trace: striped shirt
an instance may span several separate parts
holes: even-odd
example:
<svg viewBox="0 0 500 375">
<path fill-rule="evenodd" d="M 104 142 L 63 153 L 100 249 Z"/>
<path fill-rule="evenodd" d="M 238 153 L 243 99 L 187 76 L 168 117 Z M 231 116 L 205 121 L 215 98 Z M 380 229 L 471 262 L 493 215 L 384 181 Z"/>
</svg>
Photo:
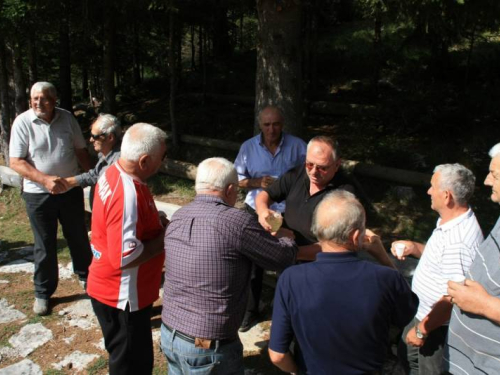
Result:
<svg viewBox="0 0 500 375">
<path fill-rule="evenodd" d="M 464 312 L 454 305 L 450 323 L 447 345 L 444 351 L 445 369 L 454 374 L 500 374 L 500 326 L 493 322 L 481 316 Z M 499 219 L 490 234 L 477 251 L 477 256 L 470 269 L 468 278 L 480 283 L 490 295 L 500 297 L 500 221 Z"/>
<path fill-rule="evenodd" d="M 427 243 L 414 275 L 412 285 L 412 291 L 418 295 L 420 302 L 416 317 L 419 321 L 427 315 L 442 296 L 447 294 L 447 282 L 455 275 L 465 275 L 469 269 L 475 257 L 477 249 L 483 240 L 483 234 L 473 211 L 470 208 L 467 212 L 440 226 L 441 219 L 439 219 L 436 227 Z"/>
</svg>

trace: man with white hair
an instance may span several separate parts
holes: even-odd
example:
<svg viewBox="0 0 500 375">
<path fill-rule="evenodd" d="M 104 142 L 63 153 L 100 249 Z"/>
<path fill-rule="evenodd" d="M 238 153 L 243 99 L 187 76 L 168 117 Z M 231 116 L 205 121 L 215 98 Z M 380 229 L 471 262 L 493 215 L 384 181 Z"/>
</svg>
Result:
<svg viewBox="0 0 500 375">
<path fill-rule="evenodd" d="M 109 374 L 151 374 L 153 367 L 153 348 L 150 317 L 153 302 L 158 298 L 158 287 L 161 282 L 161 274 L 164 260 L 163 241 L 167 220 L 160 217 L 145 181 L 157 172 L 166 155 L 166 134 L 158 128 L 144 123 L 134 124 L 125 134 L 121 148 L 121 157 L 98 179 L 92 217 L 92 236 L 91 243 L 93 258 L 89 271 L 87 292 L 91 299 L 92 305 L 102 329 L 106 348 L 109 353 Z"/>
<path fill-rule="evenodd" d="M 398 356 L 408 374 L 439 375 L 442 371 L 442 357 L 452 306 L 447 291 L 447 281 L 456 277 L 464 277 L 476 255 L 476 251 L 483 239 L 482 231 L 473 212 L 468 203 L 473 194 L 475 186 L 475 177 L 470 170 L 459 164 L 443 164 L 435 168 L 428 193 L 431 198 L 431 208 L 439 214 L 438 224 L 426 245 L 412 241 L 395 241 L 392 246 L 392 253 L 401 260 L 411 255 L 420 259 L 412 281 L 412 289 L 419 297 L 419 307 L 415 318 L 404 330 L 398 350 Z M 405 244 L 403 255 L 398 255 L 395 248 L 398 243 Z"/>
<path fill-rule="evenodd" d="M 413 318 L 419 301 L 401 274 L 395 269 L 359 259 L 356 252 L 364 249 L 377 257 L 388 257 L 379 237 L 365 228 L 365 211 L 353 194 L 347 191 L 337 190 L 326 195 L 318 205 L 313 216 L 312 230 L 320 243 L 322 252 L 318 254 L 315 262 L 298 265 L 286 269 L 279 278 L 275 294 L 269 350 L 271 361 L 283 371 L 291 373 L 318 374 L 378 374 L 384 362 L 389 345 L 389 331 L 391 324 L 402 328 Z M 292 355 L 288 349 L 294 337 L 301 348 Z"/>
<path fill-rule="evenodd" d="M 56 106 L 57 94 L 54 86 L 47 82 L 37 82 L 31 87 L 30 101 L 31 109 L 19 115 L 13 123 L 10 142 L 10 167 L 23 177 L 23 196 L 34 237 L 34 261 L 35 265 L 34 278 L 35 295 L 34 312 L 39 315 L 46 315 L 49 311 L 49 299 L 56 290 L 58 283 L 57 234 L 58 220 L 62 227 L 63 234 L 67 241 L 73 264 L 73 269 L 82 282 L 86 282 L 91 255 L 84 215 L 83 189 L 77 187 L 69 190 L 65 178 L 79 173 L 78 164 L 86 171 L 90 166 L 86 144 L 79 125 L 74 116 L 69 112 Z"/>
<path fill-rule="evenodd" d="M 476 257 L 463 284 L 451 281 L 448 282 L 448 293 L 454 306 L 451 317 L 447 342 L 444 353 L 446 370 L 454 374 L 500 374 L 500 264 L 499 260 L 500 248 L 500 220 L 498 220 L 488 237 L 478 248 Z M 489 168 L 489 172 L 483 184 L 492 187 L 491 200 L 500 205 L 500 142 L 490 150 L 489 154 L 492 159 Z"/>
<path fill-rule="evenodd" d="M 89 200 L 91 208 L 93 206 L 94 190 L 95 185 L 98 179 L 110 165 L 117 161 L 120 155 L 120 148 L 122 135 L 122 131 L 119 119 L 112 115 L 101 113 L 91 126 L 90 140 L 99 158 L 95 167 L 87 172 L 71 177 L 65 179 L 70 187 L 77 186 L 86 187 L 91 185 L 91 191 Z"/>
<path fill-rule="evenodd" d="M 237 333 L 245 313 L 252 262 L 266 269 L 281 270 L 294 263 L 298 249 L 292 239 L 284 237 L 278 238 L 265 231 L 253 216 L 247 212 L 234 208 L 238 192 L 238 178 L 234 165 L 224 158 L 209 158 L 200 163 L 198 167 L 195 186 L 197 195 L 192 203 L 181 208 L 173 215 L 165 236 L 166 257 L 161 336 L 162 349 L 169 363 L 169 374 L 188 374 L 195 370 L 197 374 L 244 374 L 243 349 Z"/>
</svg>

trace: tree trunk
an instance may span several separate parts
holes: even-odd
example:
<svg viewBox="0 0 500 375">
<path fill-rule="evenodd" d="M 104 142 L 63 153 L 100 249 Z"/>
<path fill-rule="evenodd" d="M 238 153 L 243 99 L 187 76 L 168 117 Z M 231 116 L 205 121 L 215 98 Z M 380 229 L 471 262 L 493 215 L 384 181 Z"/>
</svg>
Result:
<svg viewBox="0 0 500 375">
<path fill-rule="evenodd" d="M 115 87 L 114 81 L 115 69 L 115 59 L 114 61 L 115 47 L 116 19 L 117 15 L 115 10 L 114 1 L 109 0 L 105 4 L 104 43 L 103 70 L 103 109 L 105 113 L 116 114 Z"/>
<path fill-rule="evenodd" d="M 14 42 L 10 46 L 12 56 L 13 64 L 14 79 L 15 95 L 15 114 L 16 116 L 22 113 L 28 109 L 28 98 L 26 92 L 26 87 L 24 73 L 24 69 L 21 50 L 20 45 L 14 36 Z"/>
<path fill-rule="evenodd" d="M 9 151 L 10 129 L 10 104 L 8 94 L 8 85 L 6 63 L 6 55 L 5 46 L 3 38 L 0 38 L 0 146 L 6 166 L 9 166 Z"/>
<path fill-rule="evenodd" d="M 216 0 L 213 9 L 214 14 L 213 29 L 213 54 L 216 59 L 225 59 L 231 56 L 232 50 L 229 35 L 228 17 L 227 15 L 228 9 L 226 0 Z"/>
<path fill-rule="evenodd" d="M 276 105 L 282 109 L 285 117 L 285 129 L 289 132 L 299 136 L 302 132 L 303 114 L 302 71 L 301 15 L 301 3 L 293 0 L 283 0 L 279 2 L 271 0 L 257 0 L 258 24 L 257 57 L 256 88 L 255 123 L 255 132 L 258 133 L 258 114 L 266 105 Z"/>
<path fill-rule="evenodd" d="M 29 30 L 28 41 L 28 53 L 29 75 L 29 86 L 31 86 L 38 81 L 37 53 L 36 48 L 36 37 L 35 30 Z"/>
<path fill-rule="evenodd" d="M 71 62 L 70 49 L 69 26 L 67 17 L 60 20 L 59 29 L 59 75 L 60 85 L 59 89 L 60 107 L 69 111 L 72 112 L 72 100 L 71 77 Z"/>
<path fill-rule="evenodd" d="M 134 42 L 133 65 L 133 79 L 134 85 L 138 85 L 141 83 L 140 64 L 140 49 L 139 34 L 137 20 L 136 22 L 135 17 L 133 22 Z"/>
<path fill-rule="evenodd" d="M 175 116 L 175 107 L 176 85 L 176 73 L 177 75 L 176 58 L 175 53 L 177 48 L 177 44 L 175 38 L 175 21 L 174 0 L 171 0 L 171 4 L 169 18 L 169 60 L 170 82 L 170 99 L 169 103 L 170 111 L 170 117 L 172 136 L 172 140 L 174 149 L 177 149 L 179 145 L 179 136 Z"/>
<path fill-rule="evenodd" d="M 89 90 L 88 79 L 89 81 L 88 74 L 88 70 L 86 61 L 82 63 L 81 69 L 82 73 L 81 90 L 81 95 L 82 101 L 85 101 L 89 96 Z"/>
<path fill-rule="evenodd" d="M 193 24 L 190 29 L 190 33 L 191 53 L 191 70 L 194 71 L 196 70 L 195 55 L 195 28 Z"/>
</svg>

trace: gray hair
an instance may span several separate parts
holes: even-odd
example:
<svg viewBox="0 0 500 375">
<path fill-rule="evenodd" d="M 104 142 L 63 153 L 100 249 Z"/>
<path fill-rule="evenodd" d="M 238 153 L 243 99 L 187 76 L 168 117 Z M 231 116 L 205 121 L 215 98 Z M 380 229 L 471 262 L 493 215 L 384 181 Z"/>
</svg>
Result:
<svg viewBox="0 0 500 375">
<path fill-rule="evenodd" d="M 313 143 L 323 143 L 329 145 L 332 149 L 332 156 L 334 161 L 337 161 L 340 157 L 340 153 L 338 141 L 332 137 L 320 135 L 321 136 L 316 136 L 314 137 L 308 142 L 307 147 L 307 151 L 308 153 Z"/>
<path fill-rule="evenodd" d="M 195 186 L 196 192 L 207 191 L 205 190 L 216 191 L 223 191 L 229 184 L 238 184 L 238 176 L 233 164 L 225 158 L 219 157 L 212 157 L 204 160 L 198 165 Z"/>
<path fill-rule="evenodd" d="M 500 155 L 500 143 L 498 143 L 492 147 L 489 152 L 489 156 L 492 158 L 494 158 Z"/>
<path fill-rule="evenodd" d="M 440 172 L 440 190 L 451 191 L 456 202 L 460 205 L 466 205 L 469 200 L 473 195 L 475 187 L 475 176 L 471 171 L 461 164 L 456 163 L 454 164 L 444 164 L 436 166 L 433 173 Z"/>
<path fill-rule="evenodd" d="M 36 82 L 32 87 L 30 93 L 30 97 L 33 97 L 34 92 L 40 92 L 47 93 L 50 98 L 54 100 L 58 99 L 57 98 L 57 91 L 54 85 L 48 82 Z"/>
<path fill-rule="evenodd" d="M 165 143 L 167 137 L 166 133 L 157 127 L 146 123 L 137 123 L 129 128 L 124 135 L 121 147 L 121 157 L 130 161 L 138 161 L 141 156 L 146 154 L 152 156 L 158 154 L 161 149 L 161 145 Z"/>
<path fill-rule="evenodd" d="M 279 115 L 281 119 L 281 122 L 284 122 L 284 115 L 282 109 L 276 106 L 272 105 L 267 105 L 259 112 L 258 121 L 260 125 L 262 121 L 261 115 L 262 117 L 262 113 L 266 110 L 271 109 L 277 112 L 278 112 Z"/>
<path fill-rule="evenodd" d="M 358 230 L 364 232 L 366 215 L 363 207 L 353 194 L 344 190 L 335 190 L 325 196 L 315 209 L 311 230 L 319 241 L 330 241 L 337 244 L 345 244 L 349 242 L 349 237 L 353 231 Z"/>
<path fill-rule="evenodd" d="M 94 123 L 102 134 L 114 134 L 118 142 L 122 136 L 122 131 L 119 119 L 111 114 L 107 114 L 101 113 L 98 117 Z"/>
</svg>

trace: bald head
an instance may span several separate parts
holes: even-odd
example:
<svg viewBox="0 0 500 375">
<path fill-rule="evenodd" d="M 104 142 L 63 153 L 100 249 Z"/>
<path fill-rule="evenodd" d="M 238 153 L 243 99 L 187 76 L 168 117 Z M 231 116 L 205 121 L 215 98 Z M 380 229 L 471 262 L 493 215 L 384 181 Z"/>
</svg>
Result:
<svg viewBox="0 0 500 375">
<path fill-rule="evenodd" d="M 321 243 L 327 241 L 340 245 L 350 243 L 352 234 L 357 230 L 364 233 L 365 227 L 365 212 L 363 207 L 352 193 L 342 190 L 338 190 L 327 194 L 316 208 L 313 218 L 312 231 Z"/>
</svg>

